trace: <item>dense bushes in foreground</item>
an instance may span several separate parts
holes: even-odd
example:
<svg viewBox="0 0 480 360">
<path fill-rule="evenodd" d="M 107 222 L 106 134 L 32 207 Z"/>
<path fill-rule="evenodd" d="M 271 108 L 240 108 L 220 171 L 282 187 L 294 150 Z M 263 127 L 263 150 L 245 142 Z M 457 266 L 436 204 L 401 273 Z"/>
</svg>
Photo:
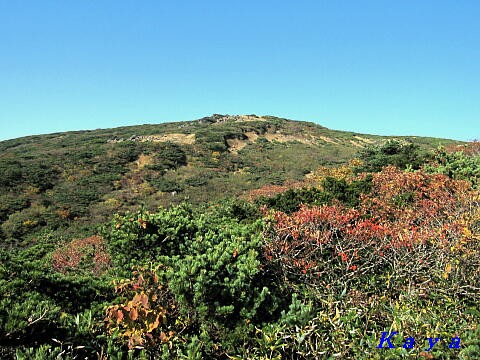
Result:
<svg viewBox="0 0 480 360">
<path fill-rule="evenodd" d="M 34 247 L 1 253 L 0 282 L 0 355 L 22 359 L 75 358 L 124 359 L 130 358 L 199 359 L 312 359 L 325 358 L 382 359 L 408 357 L 472 359 L 480 356 L 478 303 L 480 295 L 480 197 L 472 181 L 452 179 L 441 171 L 405 171 L 388 165 L 378 173 L 354 175 L 353 169 L 321 180 L 320 186 L 277 195 L 259 205 L 235 200 L 198 208 L 185 204 L 153 213 L 144 210 L 116 217 L 95 236 L 57 244 L 46 234 Z M 398 332 L 392 339 L 393 348 L 378 348 L 383 332 Z M 428 338 L 442 338 L 430 349 Z M 287 206 L 294 195 L 295 207 Z"/>
</svg>

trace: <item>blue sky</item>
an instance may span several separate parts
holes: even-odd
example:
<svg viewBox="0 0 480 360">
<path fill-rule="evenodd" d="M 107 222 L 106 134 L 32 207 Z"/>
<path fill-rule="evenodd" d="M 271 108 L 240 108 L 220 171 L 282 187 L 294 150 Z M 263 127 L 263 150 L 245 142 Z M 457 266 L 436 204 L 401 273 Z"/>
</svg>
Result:
<svg viewBox="0 0 480 360">
<path fill-rule="evenodd" d="M 215 113 L 271 115 L 315 122 L 333 129 L 388 135 L 424 135 L 470 140 L 480 136 L 480 2 L 460 0 L 349 1 L 345 0 L 244 1 L 109 1 L 105 0 L 63 1 L 20 1 L 0 0 L 0 140 L 34 134 L 194 119 Z"/>
</svg>

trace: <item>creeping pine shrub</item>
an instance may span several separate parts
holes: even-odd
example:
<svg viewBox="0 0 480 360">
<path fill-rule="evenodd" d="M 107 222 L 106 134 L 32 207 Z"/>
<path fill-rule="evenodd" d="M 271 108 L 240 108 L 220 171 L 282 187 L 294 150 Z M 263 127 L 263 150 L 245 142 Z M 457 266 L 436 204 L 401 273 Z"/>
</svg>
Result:
<svg viewBox="0 0 480 360">
<path fill-rule="evenodd" d="M 43 259 L 49 248 L 48 244 L 39 244 L 26 249 L 16 249 L 12 250 L 0 249 L 0 339 L 7 342 L 19 339 L 23 340 L 44 339 L 45 333 L 56 327 L 60 308 L 56 302 L 45 293 L 50 289 L 41 286 L 48 270 Z"/>
<path fill-rule="evenodd" d="M 478 150 L 480 146 L 478 142 L 473 142 L 465 146 L 453 148 L 454 151 L 440 148 L 436 151 L 434 160 L 423 168 L 430 173 L 437 173 L 444 174 L 454 179 L 461 180 L 466 180 L 471 182 L 474 188 L 478 188 L 480 181 L 480 151 Z"/>
<path fill-rule="evenodd" d="M 187 158 L 185 152 L 180 145 L 170 142 L 162 143 L 155 144 L 153 151 L 154 154 L 153 159 L 154 160 L 153 164 L 147 165 L 147 168 L 163 173 L 167 170 L 172 169 L 176 169 L 187 164 Z"/>
<path fill-rule="evenodd" d="M 410 142 L 403 142 L 395 140 L 391 140 L 379 145 L 372 145 L 360 151 L 358 155 L 361 162 L 355 168 L 355 172 L 378 172 L 387 166 L 394 166 L 401 169 L 411 168 L 418 169 L 428 160 L 429 155 L 421 150 L 419 146 Z"/>
<path fill-rule="evenodd" d="M 117 322 L 116 326 L 122 326 L 128 319 L 127 329 L 132 329 L 128 336 L 131 345 L 138 344 L 149 347 L 149 333 L 155 338 L 155 331 L 161 328 L 156 322 L 156 318 L 146 323 L 153 323 L 152 327 L 146 324 L 137 308 L 141 305 L 147 317 L 153 313 L 152 287 L 168 287 L 168 292 L 174 300 L 184 329 L 180 335 L 178 329 L 162 330 L 167 338 L 174 343 L 182 342 L 185 351 L 191 351 L 200 344 L 200 353 L 207 357 L 219 355 L 238 345 L 238 339 L 248 337 L 254 326 L 278 316 L 286 301 L 278 285 L 264 267 L 261 232 L 262 220 L 255 220 L 256 214 L 249 205 L 233 202 L 209 208 L 201 212 L 183 204 L 154 214 L 142 212 L 114 219 L 110 233 L 106 235 L 112 258 L 120 266 L 155 264 L 161 264 L 156 273 L 158 284 L 143 283 L 136 295 L 131 294 L 119 307 L 110 308 L 109 318 Z M 166 304 L 159 311 L 162 318 L 169 317 Z M 150 308 L 146 309 L 141 300 L 147 298 Z M 196 336 L 200 342 L 193 346 L 192 339 Z M 167 351 L 178 351 L 180 344 Z M 158 344 L 165 350 L 165 344 Z M 132 309 L 137 309 L 131 314 Z"/>
<path fill-rule="evenodd" d="M 269 207 L 289 214 L 299 210 L 302 204 L 317 205 L 329 204 L 336 200 L 347 206 L 352 207 L 359 205 L 361 195 L 370 192 L 372 178 L 370 174 L 347 182 L 347 180 L 342 178 L 339 179 L 329 176 L 322 178 L 319 187 L 301 188 L 291 188 L 270 197 L 264 195 L 256 199 L 257 205 L 265 205 Z"/>
<path fill-rule="evenodd" d="M 124 216 L 115 215 L 110 228 L 103 231 L 113 262 L 119 267 L 128 269 L 130 266 L 147 264 L 159 260 L 161 256 L 173 256 L 185 252 L 186 247 L 198 230 L 192 209 L 186 203 L 155 214 L 144 211 L 128 214 Z"/>
</svg>

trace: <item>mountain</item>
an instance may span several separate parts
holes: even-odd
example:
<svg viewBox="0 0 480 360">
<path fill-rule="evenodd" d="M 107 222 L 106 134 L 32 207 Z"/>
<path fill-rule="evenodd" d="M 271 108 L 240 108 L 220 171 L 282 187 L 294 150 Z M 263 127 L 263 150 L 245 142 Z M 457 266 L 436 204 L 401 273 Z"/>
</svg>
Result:
<svg viewBox="0 0 480 360">
<path fill-rule="evenodd" d="M 355 157 L 359 150 L 392 139 L 411 142 L 426 150 L 459 142 L 453 140 L 419 137 L 388 137 L 331 130 L 311 122 L 295 121 L 269 116 L 245 115 L 220 115 L 216 114 L 199 120 L 86 131 L 78 131 L 25 137 L 0 142 L 0 240 L 4 247 L 29 245 L 39 236 L 53 236 L 66 239 L 87 233 L 94 227 L 110 219 L 113 213 L 122 213 L 142 206 L 150 210 L 186 201 L 196 204 L 215 201 L 226 196 L 239 196 L 268 184 L 280 185 L 286 182 L 299 181 L 318 167 L 340 165 Z"/>
<path fill-rule="evenodd" d="M 215 115 L 194 121 L 42 135 L 0 142 L 0 359 L 226 359 L 310 359 L 327 358 L 360 359 L 396 358 L 402 356 L 450 359 L 480 359 L 479 329 L 480 237 L 480 144 L 422 137 L 386 137 L 331 130 L 312 123 L 255 115 Z"/>
</svg>

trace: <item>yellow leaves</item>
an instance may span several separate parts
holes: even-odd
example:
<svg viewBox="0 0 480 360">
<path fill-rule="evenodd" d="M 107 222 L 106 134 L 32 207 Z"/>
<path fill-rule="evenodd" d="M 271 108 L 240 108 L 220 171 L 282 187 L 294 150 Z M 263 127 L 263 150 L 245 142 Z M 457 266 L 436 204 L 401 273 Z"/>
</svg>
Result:
<svg viewBox="0 0 480 360">
<path fill-rule="evenodd" d="M 40 189 L 37 187 L 31 186 L 30 184 L 25 190 L 25 194 L 30 196 L 33 195 L 38 194 L 40 193 Z"/>
<path fill-rule="evenodd" d="M 364 162 L 360 159 L 359 158 L 356 158 L 349 160 L 348 165 L 353 168 L 353 167 L 357 167 L 363 165 Z"/>
<path fill-rule="evenodd" d="M 33 227 L 37 225 L 38 223 L 38 221 L 36 220 L 26 220 L 24 221 L 23 221 L 22 225 L 26 227 Z"/>
<path fill-rule="evenodd" d="M 62 209 L 57 211 L 56 210 L 56 214 L 61 218 L 64 219 L 64 220 L 69 218 L 70 216 L 71 215 L 69 210 L 67 209 Z"/>
<path fill-rule="evenodd" d="M 444 279 L 448 279 L 448 277 L 452 269 L 452 265 L 451 263 L 447 263 L 445 267 L 445 270 L 443 276 Z"/>
<path fill-rule="evenodd" d="M 340 318 L 340 312 L 336 306 L 335 311 L 335 315 L 331 320 L 332 323 L 336 321 Z"/>
<path fill-rule="evenodd" d="M 109 308 L 107 312 L 106 320 L 111 331 L 120 330 L 119 334 L 128 340 L 128 344 L 129 348 L 144 344 L 145 339 L 153 339 L 152 333 L 164 323 L 167 323 L 166 319 L 167 309 L 161 305 L 157 305 L 152 308 L 149 307 L 150 303 L 146 294 L 136 294 L 132 300 L 123 305 L 116 305 Z M 162 341 L 167 341 L 171 338 L 164 333 Z M 124 317 L 126 313 L 128 316 Z"/>
<path fill-rule="evenodd" d="M 462 233 L 463 231 L 463 236 L 468 239 L 471 239 L 472 237 L 472 233 L 468 227 L 464 227 Z"/>
<path fill-rule="evenodd" d="M 352 160 L 350 164 L 338 167 L 321 167 L 314 171 L 309 177 L 315 181 L 320 182 L 326 178 L 326 177 L 330 177 L 334 178 L 338 180 L 345 180 L 349 181 L 354 179 L 354 174 L 352 166 L 355 166 L 356 162 Z"/>
<path fill-rule="evenodd" d="M 386 284 L 388 289 L 390 286 L 390 282 L 393 275 L 393 273 L 389 273 L 388 275 L 387 273 L 387 279 Z"/>
<path fill-rule="evenodd" d="M 147 330 L 148 333 L 150 333 L 154 331 L 160 324 L 160 320 L 161 316 L 162 315 L 158 314 L 153 322 L 146 322 Z"/>
</svg>

